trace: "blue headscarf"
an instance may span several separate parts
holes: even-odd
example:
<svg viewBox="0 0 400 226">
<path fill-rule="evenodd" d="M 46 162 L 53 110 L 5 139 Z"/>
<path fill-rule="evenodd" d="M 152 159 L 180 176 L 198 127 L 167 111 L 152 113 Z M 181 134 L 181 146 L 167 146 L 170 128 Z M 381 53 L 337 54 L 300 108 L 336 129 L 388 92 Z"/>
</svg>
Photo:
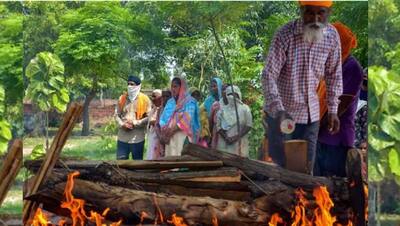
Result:
<svg viewBox="0 0 400 226">
<path fill-rule="evenodd" d="M 167 126 L 172 121 L 171 117 L 175 117 L 175 122 L 179 121 L 186 125 L 190 127 L 190 134 L 187 134 L 189 137 L 192 143 L 197 143 L 199 137 L 200 125 L 200 114 L 198 105 L 196 100 L 189 94 L 186 83 L 184 79 L 180 78 L 181 84 L 179 95 L 177 101 L 173 97 L 168 100 L 164 109 L 160 117 L 160 128 Z M 184 115 L 179 113 L 187 113 L 190 117 L 190 122 Z M 184 130 L 183 130 L 184 133 L 189 132 Z"/>
<path fill-rule="evenodd" d="M 204 106 L 208 114 L 208 117 L 210 117 L 212 104 L 217 100 L 215 98 L 211 93 L 206 99 L 204 102 Z M 218 96 L 220 100 L 222 97 L 222 80 L 220 78 L 216 77 L 215 77 L 210 81 L 215 81 L 217 83 L 218 91 Z"/>
</svg>

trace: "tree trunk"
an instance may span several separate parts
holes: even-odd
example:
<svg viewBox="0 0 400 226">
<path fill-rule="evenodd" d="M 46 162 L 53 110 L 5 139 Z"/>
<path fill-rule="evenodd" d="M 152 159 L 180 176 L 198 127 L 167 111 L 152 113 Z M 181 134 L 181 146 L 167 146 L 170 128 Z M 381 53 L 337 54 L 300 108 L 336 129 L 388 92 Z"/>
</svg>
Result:
<svg viewBox="0 0 400 226">
<path fill-rule="evenodd" d="M 370 183 L 368 187 L 369 192 L 369 196 L 368 206 L 369 204 L 368 215 L 369 219 L 368 223 L 371 225 L 377 225 L 376 216 L 377 215 L 376 212 L 377 199 L 376 184 L 374 183 Z"/>
<path fill-rule="evenodd" d="M 83 107 L 83 124 L 81 134 L 81 136 L 88 136 L 90 133 L 90 124 L 89 119 L 90 121 L 89 113 L 89 109 L 90 103 L 94 98 L 96 94 L 96 91 L 93 87 L 91 90 L 85 98 L 85 99 Z"/>
<path fill-rule="evenodd" d="M 45 147 L 46 153 L 48 152 L 49 148 L 49 112 L 47 112 L 49 111 L 45 112 L 45 138 L 46 136 Z"/>
<path fill-rule="evenodd" d="M 377 182 L 376 185 L 377 183 L 377 201 L 376 206 L 377 204 L 376 220 L 377 226 L 381 226 L 380 216 L 381 214 L 381 182 Z"/>
</svg>

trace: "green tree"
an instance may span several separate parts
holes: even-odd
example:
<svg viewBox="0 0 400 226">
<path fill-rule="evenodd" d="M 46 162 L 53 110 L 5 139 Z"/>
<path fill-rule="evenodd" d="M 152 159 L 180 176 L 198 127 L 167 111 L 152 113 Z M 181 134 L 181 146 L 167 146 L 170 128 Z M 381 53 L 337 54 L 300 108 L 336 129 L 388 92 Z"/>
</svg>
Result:
<svg viewBox="0 0 400 226">
<path fill-rule="evenodd" d="M 12 3 L 0 3 L 0 81 L 0 85 L 2 85 L 4 89 L 4 93 L 2 105 L 3 105 L 2 118 L 11 124 L 12 131 L 15 136 L 21 136 L 23 132 L 22 113 L 22 101 L 23 93 L 20 91 L 23 89 L 22 70 L 22 13 L 17 11 Z"/>
<path fill-rule="evenodd" d="M 62 17 L 62 21 L 59 38 L 54 45 L 55 50 L 65 64 L 66 72 L 69 80 L 75 83 L 74 85 L 80 89 L 85 96 L 82 135 L 89 135 L 89 104 L 101 88 L 112 87 L 115 81 L 118 77 L 122 77 L 120 70 L 125 44 L 130 42 L 132 30 L 128 26 L 131 21 L 131 16 L 128 10 L 121 7 L 119 3 L 115 2 L 109 2 L 107 3 L 87 3 L 81 8 L 70 10 Z"/>
<path fill-rule="evenodd" d="M 39 107 L 41 111 L 45 112 L 46 136 L 46 150 L 48 150 L 48 114 L 50 110 L 54 109 L 60 112 L 65 112 L 69 99 L 68 91 L 64 85 L 65 84 L 64 73 L 64 66 L 58 57 L 58 56 L 48 52 L 41 52 L 34 57 L 26 68 L 26 74 L 29 84 L 26 92 L 26 97 Z"/>
<path fill-rule="evenodd" d="M 5 120 L 3 116 L 4 114 L 4 102 L 5 92 L 3 87 L 1 85 L 0 88 L 0 157 L 7 149 L 8 145 L 8 141 L 12 138 L 11 129 L 10 130 L 11 127 L 9 123 Z"/>
</svg>

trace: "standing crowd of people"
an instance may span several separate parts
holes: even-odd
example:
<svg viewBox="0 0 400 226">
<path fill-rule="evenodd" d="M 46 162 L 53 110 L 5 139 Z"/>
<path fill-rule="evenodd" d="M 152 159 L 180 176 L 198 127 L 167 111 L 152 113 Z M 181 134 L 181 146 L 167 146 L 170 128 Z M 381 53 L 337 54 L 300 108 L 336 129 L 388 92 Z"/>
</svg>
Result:
<svg viewBox="0 0 400 226">
<path fill-rule="evenodd" d="M 339 22 L 329 24 L 329 18 L 331 11 L 332 1 L 299 1 L 301 16 L 280 28 L 272 40 L 261 78 L 265 101 L 264 110 L 265 115 L 263 123 L 267 131 L 269 155 L 273 162 L 285 168 L 286 157 L 283 148 L 283 141 L 293 139 L 307 140 L 307 172 L 312 175 L 329 176 L 345 176 L 345 166 L 347 151 L 352 148 L 366 148 L 367 77 L 359 63 L 350 53 L 357 45 L 357 38 L 347 26 Z M 128 76 L 128 92 L 120 97 L 116 114 L 116 119 L 119 125 L 117 159 L 128 159 L 131 152 L 133 159 L 143 159 L 144 140 L 147 132 L 148 146 L 146 159 L 155 159 L 166 156 L 180 156 L 185 143 L 193 143 L 246 157 L 249 155 L 248 135 L 253 123 L 250 108 L 242 100 L 242 95 L 238 85 L 226 84 L 217 76 L 210 81 L 210 92 L 205 101 L 201 104 L 201 91 L 194 87 L 190 88 L 184 78 L 178 77 L 172 78 L 170 90 L 154 90 L 150 98 L 140 92 L 141 82 L 137 76 Z M 281 123 L 289 118 L 295 122 L 295 130 L 288 135 L 281 132 Z"/>
<path fill-rule="evenodd" d="M 180 156 L 184 145 L 188 143 L 192 143 L 248 157 L 248 134 L 252 126 L 252 115 L 249 107 L 242 102 L 242 95 L 238 86 L 224 84 L 220 78 L 213 78 L 210 84 L 210 93 L 202 104 L 201 101 L 201 91 L 193 87 L 189 89 L 185 79 L 180 77 L 172 78 L 170 89 L 164 91 L 157 89 L 153 91 L 150 98 L 141 92 L 141 80 L 136 76 L 128 76 L 127 93 L 120 96 L 117 107 L 115 117 L 119 127 L 117 149 L 117 159 L 128 159 L 131 154 L 133 159 L 143 159 L 145 136 L 148 140 L 146 159 L 152 160 L 167 156 Z M 235 105 L 239 118 L 239 131 L 238 129 Z"/>
</svg>

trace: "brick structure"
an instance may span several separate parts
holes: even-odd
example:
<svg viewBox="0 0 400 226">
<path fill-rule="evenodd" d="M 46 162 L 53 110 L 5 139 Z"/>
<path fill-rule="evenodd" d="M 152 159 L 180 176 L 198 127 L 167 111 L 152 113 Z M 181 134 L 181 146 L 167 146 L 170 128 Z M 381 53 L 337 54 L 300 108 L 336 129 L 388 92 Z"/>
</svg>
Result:
<svg viewBox="0 0 400 226">
<path fill-rule="evenodd" d="M 89 108 L 90 122 L 91 127 L 94 126 L 100 126 L 109 122 L 114 119 L 115 108 L 119 99 L 104 99 L 101 102 L 100 99 L 95 99 L 91 101 Z M 24 101 L 24 114 L 27 118 L 32 117 L 35 113 L 36 109 L 35 109 L 30 101 Z M 55 112 L 50 112 L 49 117 L 49 122 L 52 122 L 61 120 L 61 115 L 54 111 Z M 152 89 L 142 89 L 142 92 L 149 96 L 151 95 Z"/>
</svg>

